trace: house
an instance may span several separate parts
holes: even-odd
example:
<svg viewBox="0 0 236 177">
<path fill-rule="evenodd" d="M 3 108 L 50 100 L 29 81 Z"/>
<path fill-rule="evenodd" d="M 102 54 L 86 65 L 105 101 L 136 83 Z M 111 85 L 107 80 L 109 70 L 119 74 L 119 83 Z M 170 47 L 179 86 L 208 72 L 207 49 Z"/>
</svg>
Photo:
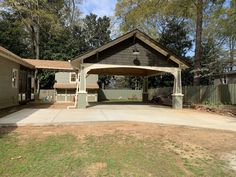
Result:
<svg viewBox="0 0 236 177">
<path fill-rule="evenodd" d="M 35 67 L 32 65 L 28 63 L 18 56 L 0 46 L 0 100 L 0 109 L 8 107 L 17 105 L 31 100 L 34 99 L 34 71 Z"/>
<path fill-rule="evenodd" d="M 225 66 L 224 71 L 223 73 L 216 75 L 215 76 L 214 81 L 214 85 L 227 84 L 236 84 L 236 61 L 232 62 L 229 63 L 229 64 Z"/>
<path fill-rule="evenodd" d="M 56 73 L 55 74 L 55 81 L 54 88 L 56 92 L 56 98 L 55 96 L 56 102 L 73 102 L 75 101 L 75 97 L 77 85 L 76 80 L 77 82 L 78 74 L 75 72 L 58 72 Z M 86 80 L 87 84 L 88 102 L 97 102 L 98 98 L 98 91 L 99 87 L 97 83 L 98 81 L 98 75 L 91 74 L 87 76 Z"/>
<path fill-rule="evenodd" d="M 19 104 L 24 104 L 37 98 L 37 94 L 39 91 L 39 81 L 37 77 L 38 70 L 55 71 L 55 78 L 56 82 L 54 86 L 55 92 L 56 93 L 55 97 L 57 102 L 66 102 L 75 101 L 75 96 L 77 84 L 77 78 L 78 78 L 76 70 L 71 66 L 70 62 L 66 61 L 48 60 L 24 59 L 18 56 L 4 48 L 0 46 L 0 104 L 0 109 L 8 107 L 15 106 Z M 97 92 L 99 88 L 97 83 L 98 79 L 98 75 L 87 75 L 87 83 L 88 101 L 91 102 L 97 101 Z"/>
<path fill-rule="evenodd" d="M 65 61 L 51 60 L 42 60 L 28 59 L 24 59 L 25 61 L 34 66 L 35 66 L 36 70 L 47 70 L 54 71 L 55 73 L 55 82 L 54 86 L 55 92 L 55 100 L 53 101 L 60 102 L 73 102 L 75 101 L 75 97 L 77 84 L 77 74 L 75 69 L 71 66 L 70 62 Z M 87 84 L 88 97 L 88 101 L 91 102 L 96 102 L 97 100 L 97 92 L 99 88 L 97 83 L 98 79 L 98 75 L 89 75 L 87 76 L 87 80 L 88 86 Z"/>
<path fill-rule="evenodd" d="M 227 84 L 236 84 L 236 71 L 230 71 L 232 72 L 228 72 L 221 74 L 220 74 L 216 76 L 215 77 L 214 81 L 214 85 Z"/>
</svg>

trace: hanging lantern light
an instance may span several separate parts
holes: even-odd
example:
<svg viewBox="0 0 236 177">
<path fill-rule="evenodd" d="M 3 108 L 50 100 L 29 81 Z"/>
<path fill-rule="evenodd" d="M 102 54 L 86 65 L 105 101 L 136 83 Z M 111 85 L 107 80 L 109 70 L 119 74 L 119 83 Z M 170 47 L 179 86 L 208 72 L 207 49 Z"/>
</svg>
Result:
<svg viewBox="0 0 236 177">
<path fill-rule="evenodd" d="M 133 50 L 133 55 L 137 56 L 138 55 L 141 53 L 139 51 L 136 47 L 136 45 Z"/>
</svg>

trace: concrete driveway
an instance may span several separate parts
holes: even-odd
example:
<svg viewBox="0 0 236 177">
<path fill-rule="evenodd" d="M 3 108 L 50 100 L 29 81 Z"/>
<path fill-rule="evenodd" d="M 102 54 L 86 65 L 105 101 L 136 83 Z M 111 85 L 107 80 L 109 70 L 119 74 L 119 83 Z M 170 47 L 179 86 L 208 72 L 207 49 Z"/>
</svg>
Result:
<svg viewBox="0 0 236 177">
<path fill-rule="evenodd" d="M 164 107 L 149 105 L 130 105 L 119 104 L 115 105 L 100 105 L 94 106 L 84 110 L 78 110 L 74 109 L 70 110 L 64 109 L 24 109 L 4 117 L 0 119 L 0 126 L 7 125 L 13 125 L 22 126 L 31 125 L 35 126 L 42 125 L 58 125 L 77 124 L 89 122 L 103 122 L 124 121 L 139 122 L 156 123 L 176 125 L 182 125 L 196 127 L 219 129 L 236 131 L 236 118 L 229 117 L 225 116 L 192 110 L 191 109 L 175 110 L 168 107 Z"/>
</svg>

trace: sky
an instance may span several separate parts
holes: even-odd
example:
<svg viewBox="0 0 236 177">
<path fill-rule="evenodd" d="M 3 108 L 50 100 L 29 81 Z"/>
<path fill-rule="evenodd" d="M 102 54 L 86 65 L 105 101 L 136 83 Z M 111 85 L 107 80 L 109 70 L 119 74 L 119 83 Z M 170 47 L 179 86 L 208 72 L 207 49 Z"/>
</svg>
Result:
<svg viewBox="0 0 236 177">
<path fill-rule="evenodd" d="M 102 16 L 106 15 L 107 16 L 113 16 L 114 14 L 116 2 L 118 0 L 84 0 L 80 6 L 80 10 L 82 11 L 83 15 L 87 15 L 91 13 L 93 13 L 101 17 Z"/>
<path fill-rule="evenodd" d="M 85 16 L 90 14 L 91 13 L 95 14 L 100 17 L 107 16 L 111 18 L 111 38 L 113 39 L 117 38 L 120 34 L 119 33 L 119 25 L 116 21 L 112 20 L 114 19 L 115 8 L 117 0 L 83 0 L 79 7 L 80 7 L 81 13 L 82 11 L 82 16 Z"/>
</svg>

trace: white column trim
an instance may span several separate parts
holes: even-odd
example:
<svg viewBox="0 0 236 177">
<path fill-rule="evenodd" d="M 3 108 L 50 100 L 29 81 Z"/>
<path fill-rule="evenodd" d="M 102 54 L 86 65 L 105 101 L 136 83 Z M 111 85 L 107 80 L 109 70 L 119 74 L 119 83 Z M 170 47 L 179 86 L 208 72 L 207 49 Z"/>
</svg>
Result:
<svg viewBox="0 0 236 177">
<path fill-rule="evenodd" d="M 94 69 L 98 69 L 115 68 L 128 68 L 126 69 L 131 68 L 142 69 L 162 72 L 166 72 L 170 73 L 174 75 L 176 75 L 177 71 L 181 69 L 180 68 L 174 67 L 163 67 L 147 66 L 141 66 L 125 65 L 120 65 L 104 64 L 87 64 L 87 66 L 85 65 L 84 64 L 85 70 L 86 75 L 90 70 Z"/>
</svg>

